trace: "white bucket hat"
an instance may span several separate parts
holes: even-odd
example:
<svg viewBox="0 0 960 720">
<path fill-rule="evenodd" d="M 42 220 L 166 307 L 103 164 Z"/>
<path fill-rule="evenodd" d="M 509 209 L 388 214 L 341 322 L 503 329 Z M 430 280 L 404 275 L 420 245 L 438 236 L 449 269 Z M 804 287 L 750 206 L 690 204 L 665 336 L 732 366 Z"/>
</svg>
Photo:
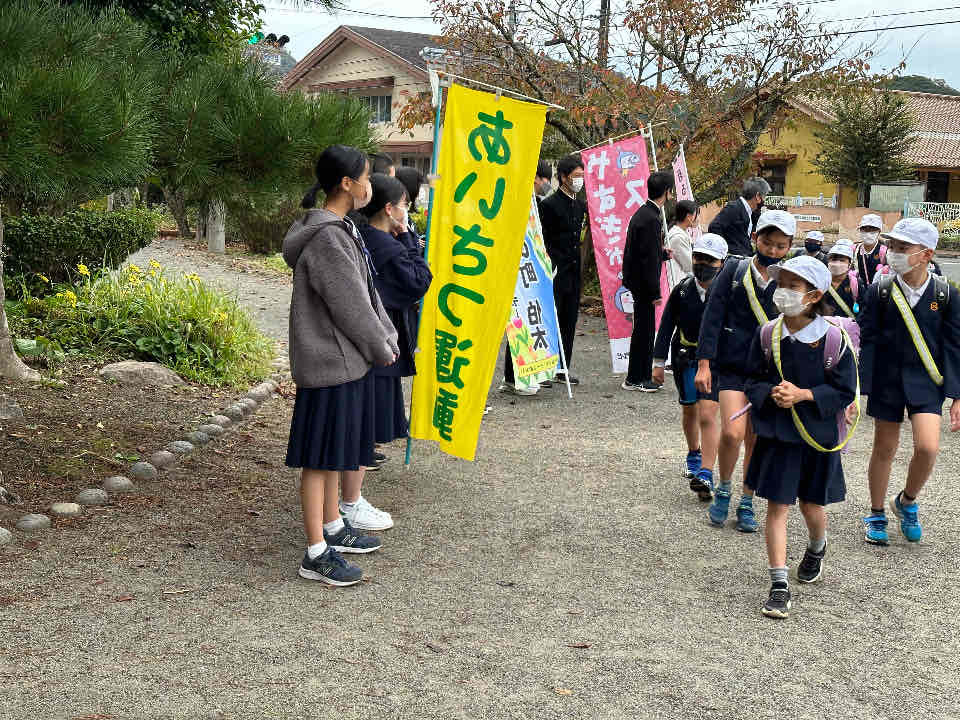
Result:
<svg viewBox="0 0 960 720">
<path fill-rule="evenodd" d="M 770 227 L 774 227 L 791 237 L 795 236 L 797 230 L 795 217 L 789 212 L 782 210 L 766 210 L 760 217 L 757 223 L 756 231 L 759 232 Z"/>
<path fill-rule="evenodd" d="M 781 272 L 788 271 L 801 277 L 812 285 L 816 289 L 826 293 L 833 279 L 826 265 L 816 258 L 804 255 L 789 259 L 782 264 L 770 266 L 769 271 L 770 277 L 777 281 Z"/>
<path fill-rule="evenodd" d="M 721 260 L 725 259 L 728 253 L 728 245 L 725 239 L 721 235 L 710 233 L 705 233 L 695 240 L 692 249 L 692 253 L 706 255 Z"/>
<path fill-rule="evenodd" d="M 904 218 L 896 223 L 892 229 L 885 233 L 881 233 L 881 237 L 889 240 L 893 239 L 935 250 L 937 248 L 939 233 L 935 225 L 923 218 Z"/>
</svg>

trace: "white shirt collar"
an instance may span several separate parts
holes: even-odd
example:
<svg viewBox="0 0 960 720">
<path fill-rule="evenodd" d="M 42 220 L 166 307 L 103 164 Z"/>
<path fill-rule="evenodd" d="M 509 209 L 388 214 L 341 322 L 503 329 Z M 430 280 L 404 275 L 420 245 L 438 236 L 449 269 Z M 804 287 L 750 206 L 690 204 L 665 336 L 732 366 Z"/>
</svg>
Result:
<svg viewBox="0 0 960 720">
<path fill-rule="evenodd" d="M 706 288 L 702 287 L 699 281 L 695 280 L 695 286 L 697 290 L 699 296 L 701 300 L 701 302 L 705 301 L 705 297 L 707 290 Z"/>
<path fill-rule="evenodd" d="M 757 267 L 755 258 L 750 261 L 750 266 L 755 283 L 761 290 L 765 290 L 772 279 L 768 274 L 768 279 L 764 279 Z"/>
<path fill-rule="evenodd" d="M 931 275 L 928 270 L 928 275 L 926 281 L 919 287 L 915 289 L 908 284 L 901 275 L 897 275 L 897 280 L 910 307 L 913 308 L 917 305 L 925 292 L 931 280 Z"/>
<path fill-rule="evenodd" d="M 826 335 L 828 327 L 828 323 L 823 317 L 818 315 L 814 320 L 799 331 L 793 336 L 794 340 L 808 344 L 818 341 Z M 785 338 L 791 335 L 790 331 L 785 322 L 782 326 L 782 337 Z"/>
</svg>

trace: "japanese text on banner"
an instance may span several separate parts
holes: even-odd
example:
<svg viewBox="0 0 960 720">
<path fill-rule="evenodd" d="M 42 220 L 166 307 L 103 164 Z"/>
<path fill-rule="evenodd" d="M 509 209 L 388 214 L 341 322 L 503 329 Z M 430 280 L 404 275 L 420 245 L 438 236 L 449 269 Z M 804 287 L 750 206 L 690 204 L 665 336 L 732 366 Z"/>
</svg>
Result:
<svg viewBox="0 0 960 720">
<path fill-rule="evenodd" d="M 529 210 L 529 196 L 539 155 L 545 118 L 545 107 L 453 85 L 448 94 L 431 219 L 428 260 L 435 279 L 424 299 L 419 332 L 418 373 L 414 381 L 411 416 L 411 437 L 439 441 L 442 451 L 469 460 L 474 459 L 486 399 L 511 303 Z"/>
<path fill-rule="evenodd" d="M 514 368 L 515 385 L 524 388 L 533 387 L 554 378 L 560 355 L 560 342 L 553 291 L 553 268 L 545 247 L 536 199 L 532 197 L 510 320 L 507 324 L 507 339 Z"/>
<path fill-rule="evenodd" d="M 585 168 L 585 185 L 593 243 L 608 329 L 614 373 L 625 373 L 628 367 L 630 338 L 632 330 L 633 296 L 623 285 L 622 278 L 623 256 L 628 225 L 633 215 L 647 200 L 646 183 L 649 173 L 646 144 L 642 136 L 638 135 L 614 143 L 583 151 L 582 158 Z"/>
</svg>

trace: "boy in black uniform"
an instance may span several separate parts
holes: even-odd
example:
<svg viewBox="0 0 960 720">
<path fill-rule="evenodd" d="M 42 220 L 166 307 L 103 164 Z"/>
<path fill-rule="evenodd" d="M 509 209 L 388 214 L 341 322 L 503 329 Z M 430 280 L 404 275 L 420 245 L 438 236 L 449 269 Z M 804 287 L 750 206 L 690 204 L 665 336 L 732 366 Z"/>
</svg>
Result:
<svg viewBox="0 0 960 720">
<path fill-rule="evenodd" d="M 663 313 L 654 348 L 653 382 L 663 384 L 665 361 L 669 348 L 673 367 L 673 374 L 682 408 L 682 425 L 688 448 L 685 475 L 690 481 L 690 486 L 704 502 L 712 499 L 713 471 L 719 440 L 718 410 L 718 395 L 716 385 L 707 393 L 699 392 L 694 384 L 697 370 L 696 351 L 707 292 L 727 256 L 728 246 L 721 235 L 706 233 L 696 240 L 692 249 L 693 275 L 682 280 L 671 292 Z"/>
<path fill-rule="evenodd" d="M 868 470 L 872 512 L 864 519 L 866 542 L 885 546 L 889 542 L 884 506 L 893 462 L 898 446 L 905 409 L 913 427 L 914 450 L 904 488 L 889 503 L 899 520 L 902 533 L 908 541 L 917 542 L 922 536 L 916 499 L 931 474 L 939 448 L 942 407 L 946 396 L 954 400 L 949 412 L 951 431 L 960 429 L 960 343 L 960 300 L 945 279 L 928 271 L 939 238 L 936 226 L 922 218 L 905 218 L 882 236 L 889 242 L 886 257 L 893 274 L 883 275 L 868 289 L 859 322 L 861 329 L 861 392 L 869 397 L 867 413 L 875 419 L 874 444 Z"/>
</svg>

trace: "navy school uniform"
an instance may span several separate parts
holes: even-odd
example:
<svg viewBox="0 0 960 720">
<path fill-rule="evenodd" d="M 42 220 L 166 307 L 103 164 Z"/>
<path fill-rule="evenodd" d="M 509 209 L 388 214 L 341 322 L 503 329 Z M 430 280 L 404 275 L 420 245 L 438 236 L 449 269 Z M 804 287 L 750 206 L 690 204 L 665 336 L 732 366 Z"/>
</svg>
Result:
<svg viewBox="0 0 960 720">
<path fill-rule="evenodd" d="M 845 485 L 839 452 L 825 453 L 815 450 L 804 441 L 795 427 L 790 410 L 778 407 L 770 395 L 771 389 L 782 381 L 771 356 L 768 360 L 763 350 L 758 330 L 751 344 L 747 361 L 746 395 L 752 404 L 751 417 L 757 440 L 745 481 L 758 495 L 772 502 L 790 505 L 798 500 L 823 505 L 842 501 L 845 496 Z M 837 414 L 855 400 L 857 373 L 853 350 L 845 346 L 835 367 L 828 372 L 824 368 L 824 338 L 809 344 L 786 337 L 781 342 L 781 362 L 785 378 L 798 387 L 813 390 L 814 401 L 798 403 L 796 410 L 809 434 L 823 447 L 834 447 L 840 442 Z"/>
<path fill-rule="evenodd" d="M 927 373 L 898 309 L 891 298 L 885 300 L 879 296 L 879 284 L 871 285 L 866 293 L 860 318 L 861 338 L 860 368 L 862 393 L 869 396 L 867 413 L 874 418 L 894 422 L 902 422 L 905 411 L 911 416 L 916 413 L 941 413 L 945 397 L 960 398 L 960 298 L 955 290 L 947 284 L 949 296 L 947 303 L 937 297 L 937 286 L 932 277 L 924 293 L 913 309 L 914 316 L 934 360 L 944 379 L 943 386 L 937 386 Z"/>
<path fill-rule="evenodd" d="M 856 319 L 861 309 L 859 302 L 866 290 L 865 286 L 861 284 L 858 277 L 858 292 L 856 297 L 854 296 L 849 274 L 846 274 L 839 286 L 833 289 L 854 314 L 854 319 Z M 826 300 L 835 310 L 834 314 L 838 316 L 846 316 L 846 314 L 836 303 L 832 295 L 828 292 L 825 297 Z"/>
<path fill-rule="evenodd" d="M 752 272 L 748 264 L 744 272 L 740 267 L 740 258 L 729 258 L 712 284 L 708 295 L 698 342 L 697 360 L 705 359 L 710 360 L 713 373 L 712 387 L 716 387 L 718 391 L 729 390 L 742 391 L 745 381 L 745 361 L 754 335 L 760 326 L 752 310 L 742 281 L 746 272 Z M 765 288 L 759 287 L 754 278 L 757 297 L 768 318 L 772 319 L 779 314 L 773 299 L 776 283 L 772 279 Z"/>
<path fill-rule="evenodd" d="M 711 393 L 705 394 L 698 391 L 694 384 L 697 367 L 696 348 L 706 301 L 701 300 L 695 277 L 689 276 L 675 286 L 665 305 L 655 343 L 653 357 L 659 359 L 666 359 L 669 355 L 672 359 L 673 374 L 679 395 L 680 405 L 694 405 L 698 399 L 718 400 L 716 387 L 711 387 Z"/>
<path fill-rule="evenodd" d="M 861 284 L 865 287 L 872 283 L 875 280 L 878 267 L 886 264 L 881 261 L 881 248 L 883 244 L 878 242 L 871 252 L 867 253 L 861 243 L 855 246 L 854 268 L 858 273 Z M 884 258 L 887 251 L 883 250 Z"/>
</svg>

